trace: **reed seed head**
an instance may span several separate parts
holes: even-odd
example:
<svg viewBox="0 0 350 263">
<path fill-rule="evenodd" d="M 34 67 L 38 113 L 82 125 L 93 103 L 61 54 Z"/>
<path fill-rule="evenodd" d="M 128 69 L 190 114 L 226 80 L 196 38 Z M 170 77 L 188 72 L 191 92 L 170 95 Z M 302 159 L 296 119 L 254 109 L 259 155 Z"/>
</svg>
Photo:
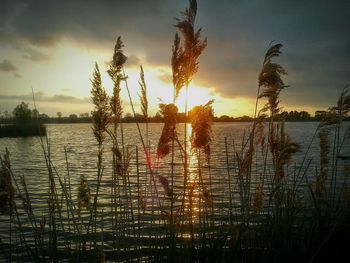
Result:
<svg viewBox="0 0 350 263">
<path fill-rule="evenodd" d="M 175 72 L 175 80 L 174 82 L 176 90 L 176 98 L 183 84 L 189 85 L 188 84 L 191 80 L 193 75 L 198 71 L 198 59 L 201 54 L 204 50 L 207 45 L 207 39 L 201 40 L 201 29 L 195 31 L 194 27 L 197 10 L 197 4 L 196 0 L 189 0 L 189 7 L 185 11 L 181 13 L 182 17 L 180 19 L 176 18 L 177 24 L 176 22 L 175 26 L 180 32 L 183 38 L 183 42 L 180 48 L 181 42 L 175 35 L 172 64 L 173 64 L 173 72 Z"/>
<path fill-rule="evenodd" d="M 95 70 L 93 74 L 93 77 L 91 81 L 92 85 L 91 96 L 92 94 L 92 100 L 95 107 L 93 111 L 91 112 L 92 116 L 93 126 L 93 132 L 96 139 L 101 146 L 105 138 L 105 133 L 110 120 L 110 115 L 109 108 L 108 97 L 105 90 L 102 85 L 101 76 L 99 68 L 97 62 L 95 65 Z"/>
<path fill-rule="evenodd" d="M 147 122 L 148 116 L 148 103 L 147 92 L 147 88 L 144 76 L 144 71 L 142 65 L 140 67 L 140 77 L 139 84 L 141 88 L 141 95 L 139 95 L 141 103 L 141 109 L 143 116 Z"/>
<path fill-rule="evenodd" d="M 283 67 L 279 64 L 272 62 L 272 59 L 279 56 L 281 53 L 280 49 L 282 48 L 282 44 L 278 44 L 271 46 L 265 55 L 263 66 L 259 76 L 259 87 L 264 87 L 259 95 L 259 98 L 267 98 L 268 101 L 266 105 L 266 109 L 269 109 L 271 116 L 275 115 L 280 112 L 279 103 L 279 95 L 282 90 L 287 87 L 282 79 L 282 75 L 286 75 L 287 73 Z"/>
<path fill-rule="evenodd" d="M 170 152 L 171 148 L 170 142 L 174 139 L 175 133 L 176 116 L 178 111 L 178 108 L 173 104 L 160 104 L 160 112 L 164 119 L 164 124 L 161 136 L 159 140 L 157 150 L 157 154 L 158 158 L 164 158 Z"/>
<path fill-rule="evenodd" d="M 195 106 L 189 113 L 189 119 L 191 123 L 192 129 L 191 140 L 192 148 L 196 149 L 200 149 L 202 148 L 205 152 L 208 157 L 210 153 L 210 143 L 212 138 L 212 134 L 213 114 L 214 116 L 212 105 L 214 101 L 212 100 L 207 103 L 207 104 L 199 106 Z"/>
</svg>

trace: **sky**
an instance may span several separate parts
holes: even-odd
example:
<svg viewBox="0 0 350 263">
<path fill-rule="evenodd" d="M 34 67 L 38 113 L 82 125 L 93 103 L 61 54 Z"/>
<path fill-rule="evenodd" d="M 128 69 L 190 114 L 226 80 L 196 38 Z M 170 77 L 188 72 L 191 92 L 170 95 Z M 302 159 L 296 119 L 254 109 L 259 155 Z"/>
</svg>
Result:
<svg viewBox="0 0 350 263">
<path fill-rule="evenodd" d="M 39 112 L 54 116 L 59 112 L 66 116 L 72 113 L 78 114 L 92 111 L 90 95 L 92 74 L 96 61 L 100 68 L 105 89 L 111 94 L 112 84 L 106 72 L 111 59 L 116 38 L 121 35 L 128 60 L 125 69 L 136 109 L 140 108 L 138 96 L 140 89 L 138 83 L 140 63 L 143 65 L 147 84 L 151 116 L 157 112 L 159 102 L 172 102 L 171 65 L 171 50 L 175 32 L 175 19 L 188 5 L 188 0 L 101 0 L 97 1 L 87 0 L 2 0 L 0 4 L 0 112 L 10 111 L 22 101 L 28 102 L 33 108 L 32 89 Z M 202 36 L 207 37 L 208 45 L 199 59 L 199 71 L 193 78 L 189 91 L 189 107 L 214 99 L 214 110 L 216 114 L 233 116 L 252 115 L 254 109 L 258 77 L 264 55 L 271 41 L 283 44 L 282 55 L 276 61 L 284 66 L 289 74 L 283 78 L 288 87 L 281 93 L 281 106 L 286 110 L 306 110 L 313 114 L 315 110 L 323 110 L 335 104 L 343 87 L 350 82 L 350 1 L 298 0 L 283 1 L 279 0 L 198 0 L 198 10 L 195 28 L 202 28 Z M 130 111 L 125 90 L 123 88 L 122 97 L 126 112 Z M 183 108 L 185 95 L 183 91 L 178 100 L 179 108 Z"/>
</svg>

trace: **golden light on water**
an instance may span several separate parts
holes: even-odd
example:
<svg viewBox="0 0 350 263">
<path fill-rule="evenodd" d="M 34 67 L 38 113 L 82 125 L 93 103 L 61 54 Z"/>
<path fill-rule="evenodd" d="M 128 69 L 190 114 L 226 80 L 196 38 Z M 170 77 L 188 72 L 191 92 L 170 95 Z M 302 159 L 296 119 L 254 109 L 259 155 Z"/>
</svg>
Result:
<svg viewBox="0 0 350 263">
<path fill-rule="evenodd" d="M 185 208 L 186 206 L 187 211 L 191 216 L 191 220 L 195 220 L 198 216 L 199 210 L 199 202 L 201 202 L 200 193 L 199 175 L 198 168 L 198 157 L 196 153 L 191 147 L 191 140 L 190 142 L 192 131 L 192 126 L 188 123 L 186 127 L 187 131 L 187 138 L 188 160 L 188 172 L 187 191 L 189 196 L 186 199 Z"/>
</svg>

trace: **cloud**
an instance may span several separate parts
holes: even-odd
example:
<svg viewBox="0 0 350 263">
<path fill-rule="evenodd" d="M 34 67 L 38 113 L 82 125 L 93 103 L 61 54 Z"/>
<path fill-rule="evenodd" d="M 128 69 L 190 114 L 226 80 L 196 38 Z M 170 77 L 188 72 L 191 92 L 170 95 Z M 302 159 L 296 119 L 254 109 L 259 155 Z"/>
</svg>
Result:
<svg viewBox="0 0 350 263">
<path fill-rule="evenodd" d="M 27 49 L 23 55 L 21 56 L 25 59 L 30 60 L 35 62 L 42 61 L 46 61 L 50 59 L 50 56 L 47 55 L 36 50 L 32 49 Z"/>
<path fill-rule="evenodd" d="M 89 98 L 79 98 L 72 96 L 60 94 L 56 94 L 52 96 L 49 96 L 45 94 L 46 93 L 39 91 L 41 92 L 36 92 L 34 95 L 35 101 L 40 102 L 64 103 L 74 104 L 91 103 L 91 99 Z M 20 94 L 22 95 L 10 94 L 11 95 L 0 94 L 0 100 L 9 101 L 33 101 L 33 95 L 31 94 Z"/>
<path fill-rule="evenodd" d="M 168 73 L 164 73 L 164 74 L 157 76 L 158 79 L 167 84 L 172 84 L 173 80 L 172 75 Z"/>
<path fill-rule="evenodd" d="M 350 1 L 340 0 L 333 4 L 325 0 L 296 1 L 261 0 L 241 1 L 223 0 L 219 2 L 208 0 L 200 0 L 198 4 L 198 14 L 196 24 L 203 28 L 202 35 L 208 37 L 208 46 L 199 60 L 199 71 L 193 80 L 214 89 L 226 98 L 243 97 L 255 98 L 257 79 L 264 54 L 270 41 L 275 40 L 284 44 L 283 54 L 278 60 L 290 74 L 284 78 L 287 84 L 291 85 L 283 99 L 289 103 L 321 105 L 329 105 L 335 100 L 342 86 L 349 82 L 350 70 L 348 63 L 350 56 L 350 36 L 348 32 L 350 25 Z M 0 43 L 6 43 L 20 50 L 24 59 L 35 61 L 44 61 L 51 58 L 43 50 L 53 48 L 63 40 L 71 40 L 86 48 L 112 49 L 117 36 L 121 35 L 125 46 L 124 51 L 129 54 L 129 66 L 137 66 L 142 61 L 134 54 L 144 54 L 147 63 L 154 66 L 170 66 L 171 47 L 175 31 L 173 18 L 178 17 L 187 5 L 189 1 L 153 0 L 151 5 L 148 1 L 85 1 L 81 0 L 71 1 L 67 0 L 55 1 L 42 0 L 32 1 L 27 0 L 17 1 L 4 0 L 0 13 Z M 169 82 L 170 76 L 159 76 L 162 81 Z M 29 45 L 33 50 L 26 50 Z"/>
<path fill-rule="evenodd" d="M 1 71 L 10 72 L 14 72 L 18 70 L 18 68 L 10 61 L 6 59 L 4 59 L 0 64 L 0 69 Z"/>
</svg>

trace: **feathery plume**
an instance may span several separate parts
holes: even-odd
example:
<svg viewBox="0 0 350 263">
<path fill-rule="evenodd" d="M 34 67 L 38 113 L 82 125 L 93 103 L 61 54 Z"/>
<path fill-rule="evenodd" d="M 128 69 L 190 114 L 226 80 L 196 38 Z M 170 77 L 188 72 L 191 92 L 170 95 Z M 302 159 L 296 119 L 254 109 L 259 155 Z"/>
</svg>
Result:
<svg viewBox="0 0 350 263">
<path fill-rule="evenodd" d="M 122 80 L 122 69 L 127 59 L 127 58 L 124 54 L 122 49 L 124 46 L 122 42 L 120 35 L 117 39 L 114 50 L 113 57 L 110 67 L 111 68 L 107 71 L 110 76 L 113 80 L 118 80 L 116 79 Z"/>
<path fill-rule="evenodd" d="M 92 116 L 93 126 L 93 132 L 96 139 L 101 146 L 105 138 L 104 132 L 106 131 L 110 116 L 108 104 L 108 97 L 105 90 L 102 85 L 101 76 L 97 62 L 95 66 L 95 70 L 93 74 L 93 77 L 91 81 L 92 85 L 92 88 L 91 92 L 93 104 L 95 105 L 95 109 L 91 112 Z"/>
<path fill-rule="evenodd" d="M 290 162 L 293 155 L 300 150 L 300 144 L 293 142 L 289 135 L 285 130 L 285 124 L 283 120 L 282 123 L 277 127 L 276 134 L 272 136 L 270 143 L 271 150 L 276 167 L 276 172 L 277 180 L 281 179 L 284 175 L 284 166 Z"/>
<path fill-rule="evenodd" d="M 175 91 L 174 98 L 178 97 L 178 95 L 182 87 L 185 86 L 184 72 L 183 71 L 184 69 L 182 65 L 183 65 L 183 49 L 181 45 L 180 44 L 180 39 L 178 33 L 175 34 L 174 43 L 172 49 L 172 57 L 171 61 L 172 67 L 173 80 L 173 84 Z"/>
<path fill-rule="evenodd" d="M 348 116 L 350 109 L 350 84 L 346 84 L 348 85 L 345 85 L 339 97 L 337 104 L 337 106 L 330 107 L 324 116 L 320 123 L 318 127 L 319 129 L 327 127 L 330 128 L 331 126 L 340 125 L 344 118 L 348 117 Z"/>
<path fill-rule="evenodd" d="M 189 119 L 191 123 L 192 129 L 191 140 L 192 148 L 198 149 L 202 148 L 205 152 L 208 157 L 210 153 L 210 146 L 212 131 L 211 127 L 213 122 L 213 110 L 212 105 L 214 101 L 210 100 L 207 104 L 199 106 L 195 106 L 189 113 Z"/>
<path fill-rule="evenodd" d="M 118 37 L 115 46 L 114 50 L 113 59 L 109 69 L 107 72 L 113 81 L 114 85 L 113 92 L 113 96 L 111 97 L 110 104 L 111 110 L 114 117 L 115 126 L 116 124 L 120 122 L 121 118 L 123 112 L 122 107 L 120 96 L 121 87 L 120 86 L 121 81 L 125 80 L 125 77 L 123 76 L 122 69 L 127 59 L 127 57 L 123 54 L 123 50 L 122 49 L 124 46 L 122 42 L 121 37 Z"/>
<path fill-rule="evenodd" d="M 170 143 L 175 133 L 176 116 L 178 111 L 178 108 L 173 104 L 161 104 L 159 105 L 160 109 L 160 112 L 164 119 L 164 124 L 161 136 L 158 143 L 157 154 L 158 158 L 164 158 L 170 151 L 171 147 Z"/>
<path fill-rule="evenodd" d="M 148 103 L 147 92 L 147 88 L 146 83 L 144 77 L 144 71 L 142 65 L 140 67 L 140 77 L 139 84 L 141 88 L 141 95 L 139 95 L 141 103 L 141 110 L 143 115 L 146 121 L 148 118 Z"/>
<path fill-rule="evenodd" d="M 259 145 L 260 143 L 261 147 L 263 147 L 265 142 L 264 129 L 264 118 L 267 117 L 263 114 L 259 114 L 256 123 L 256 131 L 255 144 L 258 145 Z"/>
<path fill-rule="evenodd" d="M 194 27 L 197 10 L 197 4 L 196 0 L 189 0 L 189 8 L 186 8 L 185 12 L 181 13 L 182 19 L 176 18 L 177 24 L 176 22 L 175 26 L 180 32 L 183 38 L 183 44 L 181 49 L 180 46 L 180 41 L 175 34 L 174 49 L 178 51 L 172 54 L 179 54 L 174 60 L 181 64 L 178 65 L 178 72 L 183 75 L 176 80 L 181 80 L 176 86 L 175 84 L 176 92 L 176 98 L 179 93 L 182 87 L 182 79 L 187 86 L 189 82 L 191 82 L 192 77 L 198 70 L 198 59 L 201 54 L 207 45 L 207 39 L 201 40 L 201 29 L 195 31 Z"/>
<path fill-rule="evenodd" d="M 272 60 L 272 58 L 277 57 L 282 54 L 281 49 L 283 46 L 283 45 L 279 43 L 274 45 L 269 48 L 265 55 L 264 61 L 263 65 L 264 64 Z M 272 42 L 271 43 L 272 45 Z"/>
<path fill-rule="evenodd" d="M 337 117 L 334 119 L 338 119 L 339 124 L 343 119 L 347 117 L 350 110 L 350 93 L 349 95 L 350 89 L 350 84 L 346 84 L 348 85 L 345 85 L 339 98 L 337 104 L 337 106 L 329 108 L 329 112 L 330 118 L 333 114 L 333 117 Z"/>
<path fill-rule="evenodd" d="M 263 89 L 259 95 L 259 99 L 264 97 L 268 99 L 268 101 L 266 105 L 266 109 L 269 109 L 272 117 L 280 111 L 279 104 L 279 95 L 282 90 L 287 87 L 282 79 L 282 75 L 286 75 L 287 73 L 283 67 L 279 64 L 272 62 L 272 59 L 279 56 L 281 53 L 280 49 L 282 48 L 282 44 L 276 44 L 269 48 L 265 56 L 262 69 L 259 76 L 259 87 L 263 87 Z"/>
</svg>

